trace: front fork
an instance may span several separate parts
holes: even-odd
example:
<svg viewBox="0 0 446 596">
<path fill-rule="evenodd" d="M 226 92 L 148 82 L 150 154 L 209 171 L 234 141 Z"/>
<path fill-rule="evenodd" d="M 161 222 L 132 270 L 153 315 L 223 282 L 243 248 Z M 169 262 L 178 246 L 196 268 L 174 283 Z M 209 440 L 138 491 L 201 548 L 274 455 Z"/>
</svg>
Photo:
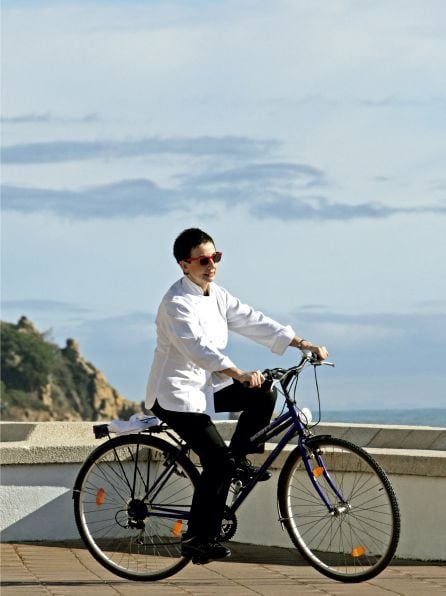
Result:
<svg viewBox="0 0 446 596">
<path fill-rule="evenodd" d="M 343 495 L 338 487 L 334 483 L 325 464 L 324 460 L 320 451 L 312 449 L 312 443 L 320 442 L 321 436 L 316 436 L 308 439 L 299 439 L 299 447 L 301 451 L 303 461 L 308 475 L 316 491 L 326 506 L 331 516 L 338 516 L 346 513 L 352 508 Z M 336 497 L 338 505 L 333 506 L 327 498 L 325 492 L 321 487 L 318 480 L 322 476 Z M 312 460 L 316 461 L 316 466 L 311 466 Z"/>
</svg>

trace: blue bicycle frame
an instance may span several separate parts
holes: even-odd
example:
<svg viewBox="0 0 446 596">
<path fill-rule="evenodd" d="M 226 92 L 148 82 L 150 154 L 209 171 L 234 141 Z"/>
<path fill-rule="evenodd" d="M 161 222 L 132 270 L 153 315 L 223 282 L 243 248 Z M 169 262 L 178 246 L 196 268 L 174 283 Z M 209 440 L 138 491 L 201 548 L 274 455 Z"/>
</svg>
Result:
<svg viewBox="0 0 446 596">
<path fill-rule="evenodd" d="M 257 482 L 259 478 L 272 464 L 284 448 L 291 440 L 294 436 L 298 437 L 297 444 L 305 467 L 308 475 L 315 489 L 330 513 L 334 513 L 334 509 L 326 497 L 319 484 L 311 466 L 306 445 L 310 446 L 315 441 L 321 437 L 317 436 L 307 438 L 307 433 L 298 413 L 287 393 L 285 394 L 288 411 L 273 421 L 266 427 L 251 437 L 252 444 L 261 443 L 277 435 L 285 429 L 288 428 L 284 435 L 253 477 L 243 486 L 235 497 L 230 509 L 233 513 L 237 510 L 247 497 Z M 317 458 L 318 464 L 324 469 L 322 474 L 341 503 L 346 503 L 344 498 L 332 481 L 322 458 L 318 454 Z"/>
<path fill-rule="evenodd" d="M 286 432 L 252 478 L 245 485 L 241 486 L 229 508 L 234 514 L 247 497 L 260 478 L 273 463 L 288 443 L 297 435 L 297 445 L 307 473 L 316 491 L 330 514 L 335 514 L 335 509 L 330 503 L 320 486 L 310 462 L 311 458 L 315 457 L 319 467 L 323 469 L 321 474 L 341 504 L 347 503 L 345 499 L 332 480 L 321 455 L 312 451 L 309 456 L 309 448 L 311 444 L 321 439 L 321 435 L 309 436 L 309 432 L 300 417 L 298 410 L 288 392 L 287 388 L 294 376 L 298 376 L 308 361 L 315 366 L 319 363 L 304 358 L 298 366 L 287 370 L 280 380 L 288 411 L 281 415 L 264 428 L 251 437 L 250 442 L 254 446 L 262 444 L 284 431 Z M 188 451 L 188 445 L 177 441 L 179 446 L 178 454 L 166 467 L 165 471 L 147 491 L 143 500 L 150 499 L 152 501 L 151 516 L 173 517 L 171 518 L 187 520 L 189 516 L 188 512 L 155 505 L 154 501 L 168 479 L 175 470 L 175 458 Z"/>
</svg>

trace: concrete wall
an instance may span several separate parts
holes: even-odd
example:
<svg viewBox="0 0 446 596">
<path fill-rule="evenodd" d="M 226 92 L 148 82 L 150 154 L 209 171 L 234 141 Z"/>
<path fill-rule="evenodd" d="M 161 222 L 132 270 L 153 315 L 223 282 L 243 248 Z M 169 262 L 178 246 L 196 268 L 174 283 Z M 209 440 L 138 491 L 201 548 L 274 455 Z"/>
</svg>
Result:
<svg viewBox="0 0 446 596">
<path fill-rule="evenodd" d="M 69 423 L 4 423 L 0 424 L 2 434 L 0 446 L 1 476 L 1 498 L 0 525 L 3 541 L 77 539 L 78 535 L 74 520 L 71 493 L 75 478 L 84 459 L 100 443 L 93 438 L 92 423 L 85 422 Z M 398 557 L 428 560 L 446 560 L 446 516 L 444 504 L 446 500 L 446 429 L 368 425 L 320 424 L 319 433 L 341 436 L 365 447 L 385 468 L 396 491 L 400 506 L 402 521 L 401 537 L 397 553 Z M 241 507 L 238 514 L 238 530 L 234 540 L 255 544 L 291 546 L 291 542 L 277 520 L 276 493 L 277 479 L 287 453 L 283 453 L 277 461 L 272 480 L 258 484 L 253 493 Z M 235 422 L 218 422 L 219 428 L 226 439 L 230 438 Z M 264 456 L 253 456 L 254 463 L 262 460 Z"/>
</svg>

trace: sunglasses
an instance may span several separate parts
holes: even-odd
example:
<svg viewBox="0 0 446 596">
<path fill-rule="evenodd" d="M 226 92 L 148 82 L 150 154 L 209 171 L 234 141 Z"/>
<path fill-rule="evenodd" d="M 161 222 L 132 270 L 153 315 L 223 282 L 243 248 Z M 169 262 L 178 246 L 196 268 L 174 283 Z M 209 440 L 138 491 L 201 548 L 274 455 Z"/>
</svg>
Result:
<svg viewBox="0 0 446 596">
<path fill-rule="evenodd" d="M 190 263 L 194 261 L 199 261 L 199 264 L 204 267 L 209 265 L 209 264 L 211 260 L 214 264 L 220 262 L 222 257 L 223 252 L 216 252 L 212 255 L 208 256 L 202 256 L 191 258 L 185 259 L 186 262 Z"/>
</svg>

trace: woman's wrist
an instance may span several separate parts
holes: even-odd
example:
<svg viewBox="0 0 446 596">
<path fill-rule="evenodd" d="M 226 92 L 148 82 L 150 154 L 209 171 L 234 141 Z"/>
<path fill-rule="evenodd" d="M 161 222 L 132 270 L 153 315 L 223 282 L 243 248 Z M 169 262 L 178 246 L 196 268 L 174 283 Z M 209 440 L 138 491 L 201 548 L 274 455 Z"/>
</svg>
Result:
<svg viewBox="0 0 446 596">
<path fill-rule="evenodd" d="M 316 355 L 319 360 L 323 360 L 327 358 L 328 352 L 325 346 L 321 345 L 314 345 L 311 341 L 295 336 L 290 344 L 290 345 L 299 349 L 303 351 L 307 350 L 311 352 Z"/>
<path fill-rule="evenodd" d="M 303 338 L 295 337 L 292 341 L 290 345 L 297 348 L 301 350 L 310 350 L 315 347 L 312 343 L 312 342 Z"/>
<path fill-rule="evenodd" d="M 236 367 L 230 367 L 232 368 L 225 369 L 221 371 L 220 372 L 236 380 L 237 381 L 239 381 L 242 376 L 243 376 L 244 372 Z"/>
</svg>

